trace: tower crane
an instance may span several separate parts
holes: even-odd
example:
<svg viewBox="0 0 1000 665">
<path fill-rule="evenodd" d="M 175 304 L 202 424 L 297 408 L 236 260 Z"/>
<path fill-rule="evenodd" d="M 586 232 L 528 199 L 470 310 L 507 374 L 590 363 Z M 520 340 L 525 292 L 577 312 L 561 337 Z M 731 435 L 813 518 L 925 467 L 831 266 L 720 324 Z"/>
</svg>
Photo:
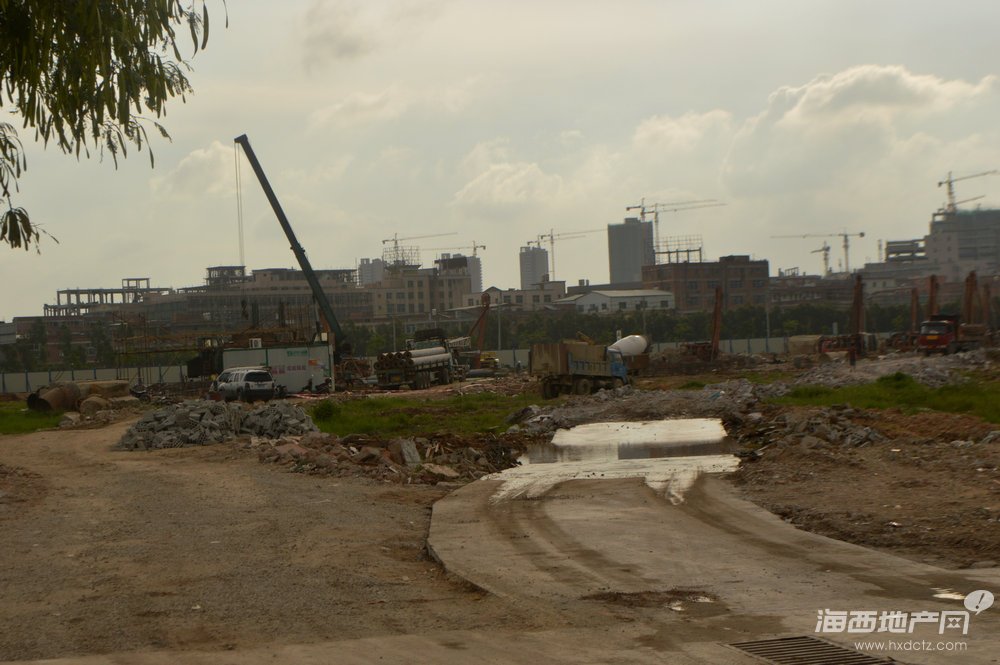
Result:
<svg viewBox="0 0 1000 665">
<path fill-rule="evenodd" d="M 844 254 L 844 268 L 845 272 L 850 273 L 849 258 L 849 237 L 857 237 L 862 238 L 866 236 L 864 232 L 853 233 L 843 232 L 842 233 L 826 234 L 809 234 L 779 235 L 771 236 L 772 239 L 779 238 L 831 238 L 838 237 L 842 238 Z"/>
<path fill-rule="evenodd" d="M 442 251 L 465 250 L 471 249 L 469 245 L 458 247 L 449 247 L 427 248 L 430 251 Z M 472 256 L 477 256 L 477 250 L 481 249 L 485 250 L 487 246 L 473 242 L 471 246 Z"/>
<path fill-rule="evenodd" d="M 645 221 L 647 213 L 652 213 L 654 218 L 654 245 L 658 250 L 660 246 L 659 223 L 659 212 L 679 212 L 701 208 L 725 206 L 726 204 L 713 199 L 692 200 L 663 203 L 654 203 L 647 205 L 643 197 L 638 205 L 626 206 L 626 212 L 639 209 L 641 221 Z"/>
<path fill-rule="evenodd" d="M 398 237 L 398 233 L 394 233 L 393 238 L 383 239 L 381 244 L 386 244 L 392 242 L 397 249 L 400 241 L 408 241 L 413 240 L 447 236 L 453 235 L 457 235 L 457 232 L 447 232 L 449 233 L 430 234 L 417 236 L 403 237 Z"/>
<path fill-rule="evenodd" d="M 540 234 L 537 241 L 539 248 L 544 240 L 548 240 L 550 248 L 551 265 L 550 280 L 555 280 L 555 255 L 554 248 L 556 239 L 566 240 L 579 238 L 587 234 L 605 231 L 606 229 L 594 229 L 577 231 L 573 231 L 556 234 L 551 228 L 548 233 Z"/>
<path fill-rule="evenodd" d="M 392 243 L 391 250 L 383 249 L 383 260 L 386 260 L 387 252 L 392 258 L 392 263 L 406 263 L 406 258 L 404 255 L 412 254 L 414 259 L 419 261 L 415 248 L 400 248 L 400 242 L 421 239 L 457 235 L 457 231 L 445 233 L 432 234 L 404 237 L 399 237 L 398 233 L 394 233 L 393 237 L 381 240 L 384 247 L 387 243 Z"/>
<path fill-rule="evenodd" d="M 945 211 L 950 214 L 954 214 L 957 210 L 957 204 L 968 201 L 955 202 L 954 183 L 965 180 L 1000 173 L 1000 171 L 996 169 L 970 175 L 962 176 L 956 178 L 952 176 L 952 172 L 948 171 L 948 176 L 943 180 L 938 182 L 938 187 L 945 185 L 947 186 L 947 194 L 948 202 Z"/>
<path fill-rule="evenodd" d="M 824 269 L 823 275 L 825 276 L 830 274 L 830 254 L 831 248 L 829 244 L 824 241 L 821 247 L 812 251 L 811 253 L 817 253 L 822 252 Z"/>
</svg>

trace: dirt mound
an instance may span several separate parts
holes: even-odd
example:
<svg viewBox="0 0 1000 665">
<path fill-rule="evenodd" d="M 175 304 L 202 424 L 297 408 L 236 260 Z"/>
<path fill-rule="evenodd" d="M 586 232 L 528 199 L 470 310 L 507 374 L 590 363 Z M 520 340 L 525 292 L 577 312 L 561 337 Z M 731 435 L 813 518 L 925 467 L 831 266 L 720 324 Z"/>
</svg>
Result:
<svg viewBox="0 0 1000 665">
<path fill-rule="evenodd" d="M 912 417 L 896 412 L 861 411 L 850 409 L 772 409 L 771 413 L 741 430 L 740 439 L 760 451 L 748 454 L 732 479 L 743 495 L 803 529 L 862 545 L 884 548 L 902 555 L 947 566 L 962 567 L 1000 561 L 1000 542 L 994 537 L 1000 523 L 1000 433 L 976 417 L 951 414 L 920 414 Z"/>
</svg>

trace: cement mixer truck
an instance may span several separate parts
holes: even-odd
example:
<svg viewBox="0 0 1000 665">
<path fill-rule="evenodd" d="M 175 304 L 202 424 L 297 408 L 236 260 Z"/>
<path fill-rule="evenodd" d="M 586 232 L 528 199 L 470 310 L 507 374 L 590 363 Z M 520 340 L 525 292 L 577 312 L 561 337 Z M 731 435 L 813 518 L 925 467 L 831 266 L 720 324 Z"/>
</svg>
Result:
<svg viewBox="0 0 1000 665">
<path fill-rule="evenodd" d="M 543 398 L 550 399 L 562 394 L 586 395 L 603 388 L 611 389 L 630 384 L 629 369 L 630 359 L 646 357 L 649 343 L 645 337 L 633 334 L 607 347 L 587 341 L 573 340 L 532 345 L 529 360 L 529 372 L 540 379 Z"/>
</svg>

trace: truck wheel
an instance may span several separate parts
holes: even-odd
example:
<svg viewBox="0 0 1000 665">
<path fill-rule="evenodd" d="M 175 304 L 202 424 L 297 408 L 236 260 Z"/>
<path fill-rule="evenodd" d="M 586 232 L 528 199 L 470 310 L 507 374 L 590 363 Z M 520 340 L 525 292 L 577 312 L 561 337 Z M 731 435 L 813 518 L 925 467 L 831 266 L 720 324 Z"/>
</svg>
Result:
<svg viewBox="0 0 1000 665">
<path fill-rule="evenodd" d="M 541 391 L 543 399 L 553 399 L 559 395 L 559 386 L 552 381 L 543 381 L 541 388 Z"/>
<path fill-rule="evenodd" d="M 591 387 L 592 385 L 590 380 L 586 378 L 578 378 L 574 383 L 574 390 L 575 394 L 580 395 L 589 395 L 591 392 Z"/>
<path fill-rule="evenodd" d="M 618 389 L 624 387 L 624 383 L 622 379 L 617 377 L 612 380 L 612 388 L 614 389 Z"/>
<path fill-rule="evenodd" d="M 447 385 L 451 383 L 451 377 L 450 372 L 448 368 L 442 368 L 439 373 L 439 380 L 442 385 Z"/>
<path fill-rule="evenodd" d="M 953 354 L 957 352 L 957 347 L 954 343 L 950 343 L 947 347 L 944 352 L 946 355 L 949 354 Z"/>
</svg>

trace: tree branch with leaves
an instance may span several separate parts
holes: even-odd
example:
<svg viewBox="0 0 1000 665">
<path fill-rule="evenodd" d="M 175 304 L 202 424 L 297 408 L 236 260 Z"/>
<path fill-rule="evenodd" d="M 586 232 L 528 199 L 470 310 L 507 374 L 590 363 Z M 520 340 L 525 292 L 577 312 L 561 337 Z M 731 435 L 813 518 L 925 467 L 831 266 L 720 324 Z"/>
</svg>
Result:
<svg viewBox="0 0 1000 665">
<path fill-rule="evenodd" d="M 153 165 L 153 155 L 148 146 L 147 128 L 151 126 L 167 139 L 169 135 L 158 119 L 164 117 L 168 100 L 179 96 L 183 101 L 192 88 L 185 72 L 191 70 L 180 49 L 191 47 L 193 56 L 208 45 L 209 27 L 207 0 L 94 0 L 83 2 L 60 0 L 0 0 L 0 106 L 21 119 L 23 129 L 33 129 L 35 139 L 47 147 L 51 141 L 61 152 L 77 156 L 110 155 L 117 168 L 119 155 L 126 157 L 130 145 L 139 151 L 146 147 Z M 14 248 L 37 249 L 41 231 L 25 209 L 14 204 L 19 179 L 27 167 L 24 149 L 13 124 L 0 123 L 0 241 Z"/>
</svg>

